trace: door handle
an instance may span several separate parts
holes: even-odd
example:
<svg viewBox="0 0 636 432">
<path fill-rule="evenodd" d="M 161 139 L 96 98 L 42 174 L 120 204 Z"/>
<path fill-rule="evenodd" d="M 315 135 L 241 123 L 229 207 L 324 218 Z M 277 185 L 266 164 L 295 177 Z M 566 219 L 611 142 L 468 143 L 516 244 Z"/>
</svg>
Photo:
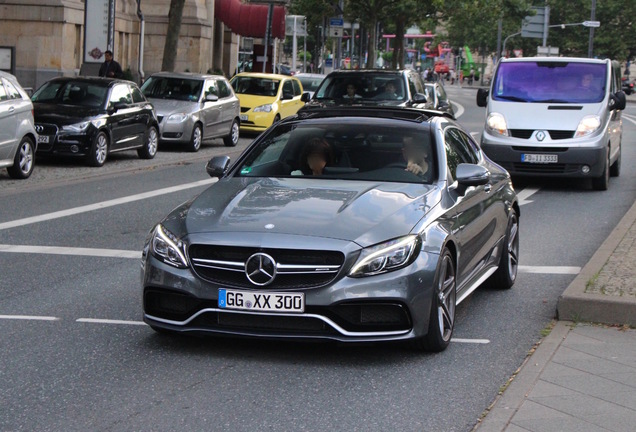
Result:
<svg viewBox="0 0 636 432">
<path fill-rule="evenodd" d="M 15 107 L 13 106 L 12 106 L 8 108 L 8 112 L 11 113 L 13 113 L 15 111 Z"/>
<path fill-rule="evenodd" d="M 486 193 L 490 193 L 492 189 L 492 185 L 488 184 L 486 186 L 485 184 L 484 190 Z"/>
</svg>

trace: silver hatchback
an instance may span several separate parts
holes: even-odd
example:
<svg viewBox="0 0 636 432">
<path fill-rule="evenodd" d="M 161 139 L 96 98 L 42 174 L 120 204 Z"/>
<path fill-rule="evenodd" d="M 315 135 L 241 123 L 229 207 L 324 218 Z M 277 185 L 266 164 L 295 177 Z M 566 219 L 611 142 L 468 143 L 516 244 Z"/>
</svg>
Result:
<svg viewBox="0 0 636 432">
<path fill-rule="evenodd" d="M 25 179 L 30 176 L 34 168 L 34 156 L 37 144 L 37 134 L 34 127 L 33 106 L 29 97 L 13 75 L 0 70 L 0 167 L 6 167 L 10 176 L 17 179 Z"/>
<path fill-rule="evenodd" d="M 240 104 L 230 85 L 225 77 L 216 75 L 204 75 L 200 74 L 159 72 L 150 76 L 140 89 L 155 108 L 160 127 L 160 142 L 182 144 L 190 151 L 195 152 L 199 150 L 203 140 L 222 137 L 226 146 L 234 146 L 238 143 L 240 119 Z"/>
</svg>

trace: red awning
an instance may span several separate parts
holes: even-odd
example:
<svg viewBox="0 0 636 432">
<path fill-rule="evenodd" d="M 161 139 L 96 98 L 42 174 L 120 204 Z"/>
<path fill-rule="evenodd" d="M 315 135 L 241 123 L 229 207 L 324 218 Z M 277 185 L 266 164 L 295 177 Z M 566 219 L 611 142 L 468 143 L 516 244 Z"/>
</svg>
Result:
<svg viewBox="0 0 636 432">
<path fill-rule="evenodd" d="M 215 16 L 235 33 L 245 37 L 264 38 L 266 34 L 267 25 L 268 5 L 262 4 L 253 4 L 243 3 L 239 0 L 215 0 Z M 281 6 L 274 6 L 273 11 L 271 34 L 272 38 L 285 39 L 285 9 Z"/>
</svg>

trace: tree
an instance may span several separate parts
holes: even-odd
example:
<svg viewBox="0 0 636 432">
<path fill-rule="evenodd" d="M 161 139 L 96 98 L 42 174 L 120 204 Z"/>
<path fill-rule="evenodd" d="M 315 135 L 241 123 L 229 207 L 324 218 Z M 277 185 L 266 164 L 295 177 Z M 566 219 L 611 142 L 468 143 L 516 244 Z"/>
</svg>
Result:
<svg viewBox="0 0 636 432">
<path fill-rule="evenodd" d="M 162 71 L 174 71 L 181 24 L 185 0 L 171 0 L 168 18 L 168 27 L 166 35 L 162 64 Z"/>
</svg>

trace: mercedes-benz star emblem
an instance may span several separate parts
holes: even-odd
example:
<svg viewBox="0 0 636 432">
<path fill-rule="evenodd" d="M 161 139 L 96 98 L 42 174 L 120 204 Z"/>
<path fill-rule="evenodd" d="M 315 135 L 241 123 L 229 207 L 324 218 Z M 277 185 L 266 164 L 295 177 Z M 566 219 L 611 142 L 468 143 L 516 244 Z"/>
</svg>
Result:
<svg viewBox="0 0 636 432">
<path fill-rule="evenodd" d="M 254 284 L 260 286 L 264 286 L 270 284 L 276 276 L 276 262 L 270 255 L 258 252 L 252 255 L 248 258 L 245 264 L 245 273 L 248 279 Z"/>
<path fill-rule="evenodd" d="M 540 142 L 544 140 L 546 136 L 545 132 L 541 131 L 539 131 L 536 136 L 537 140 L 540 141 Z"/>
</svg>

